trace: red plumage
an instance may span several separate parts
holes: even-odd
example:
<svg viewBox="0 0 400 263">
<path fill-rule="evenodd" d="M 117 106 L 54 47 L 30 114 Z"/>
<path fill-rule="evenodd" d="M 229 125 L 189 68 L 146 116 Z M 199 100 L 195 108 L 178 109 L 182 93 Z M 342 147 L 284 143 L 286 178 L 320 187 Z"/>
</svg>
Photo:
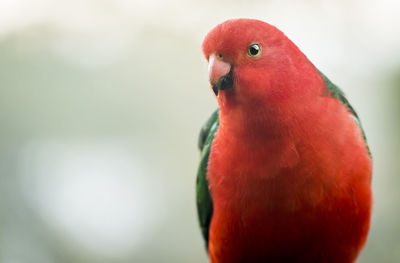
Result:
<svg viewBox="0 0 400 263">
<path fill-rule="evenodd" d="M 346 106 L 336 98 L 327 95 L 324 80 L 316 69 L 295 45 L 280 31 L 271 25 L 255 20 L 241 19 L 227 21 L 213 29 L 206 37 L 203 44 L 203 51 L 207 59 L 211 54 L 222 54 L 224 62 L 232 65 L 234 81 L 233 89 L 221 90 L 217 97 L 220 110 L 220 125 L 213 141 L 209 159 L 207 175 L 214 208 L 210 229 L 209 252 L 212 262 L 354 262 L 366 240 L 370 221 L 372 197 L 370 188 L 372 163 L 360 129 Z M 250 43 L 258 43 L 263 47 L 261 56 L 255 59 L 247 55 L 246 50 Z"/>
</svg>

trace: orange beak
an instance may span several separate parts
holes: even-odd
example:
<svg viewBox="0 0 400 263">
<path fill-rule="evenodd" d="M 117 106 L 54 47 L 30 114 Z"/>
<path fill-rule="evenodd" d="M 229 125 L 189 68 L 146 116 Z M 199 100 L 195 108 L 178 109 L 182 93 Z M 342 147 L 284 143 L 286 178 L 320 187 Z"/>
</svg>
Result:
<svg viewBox="0 0 400 263">
<path fill-rule="evenodd" d="M 209 71 L 209 80 L 215 94 L 218 95 L 218 90 L 222 90 L 231 87 L 232 78 L 232 74 L 231 70 L 232 68 L 231 64 L 228 63 L 224 61 L 220 58 L 212 54 L 209 58 L 208 73 Z"/>
<path fill-rule="evenodd" d="M 225 62 L 221 59 L 212 54 L 209 58 L 209 63 L 208 67 L 209 77 L 210 82 L 212 85 L 216 84 L 221 77 L 229 73 L 231 68 L 231 66 L 229 63 Z"/>
</svg>

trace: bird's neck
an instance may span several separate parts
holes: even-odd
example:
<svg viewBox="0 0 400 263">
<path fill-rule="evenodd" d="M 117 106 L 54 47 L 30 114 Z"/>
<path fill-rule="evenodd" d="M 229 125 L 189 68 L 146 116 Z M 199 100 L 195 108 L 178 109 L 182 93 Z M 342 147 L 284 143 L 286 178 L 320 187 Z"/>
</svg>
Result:
<svg viewBox="0 0 400 263">
<path fill-rule="evenodd" d="M 277 141 L 282 137 L 287 137 L 289 131 L 293 129 L 297 122 L 304 116 L 306 107 L 305 102 L 287 100 L 273 103 L 271 102 L 261 102 L 245 104 L 225 103 L 224 105 L 220 105 L 220 129 L 234 138 L 236 138 L 242 141 L 252 140 L 256 143 L 260 140 L 271 140 Z"/>
<path fill-rule="evenodd" d="M 306 126 L 311 123 L 303 120 L 317 117 L 325 106 L 321 99 L 324 93 L 325 87 L 323 80 L 316 71 L 312 64 L 308 63 L 306 71 L 307 74 L 299 74 L 294 68 L 290 77 L 282 73 L 277 72 L 273 74 L 264 74 L 265 79 L 261 78 L 258 82 L 247 81 L 244 77 L 238 78 L 232 90 L 221 91 L 218 97 L 218 101 L 220 109 L 220 126 L 222 130 L 232 136 L 255 141 L 257 144 L 261 140 L 272 140 L 277 141 L 281 138 L 287 137 L 288 133 L 294 131 L 300 126 Z M 243 72 L 237 72 L 239 76 Z"/>
</svg>

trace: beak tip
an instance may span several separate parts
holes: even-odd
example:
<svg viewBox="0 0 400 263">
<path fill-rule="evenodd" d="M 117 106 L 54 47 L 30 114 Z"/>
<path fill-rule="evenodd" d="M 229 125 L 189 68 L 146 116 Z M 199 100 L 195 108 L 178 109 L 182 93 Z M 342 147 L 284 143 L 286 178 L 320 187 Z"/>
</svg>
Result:
<svg viewBox="0 0 400 263">
<path fill-rule="evenodd" d="M 219 90 L 217 86 L 218 85 L 212 84 L 212 89 L 216 97 L 217 95 L 218 97 L 218 92 Z"/>
<path fill-rule="evenodd" d="M 225 90 L 232 89 L 234 84 L 234 79 L 233 72 L 232 68 L 228 73 L 220 77 L 216 83 L 210 82 L 211 84 L 212 89 L 217 97 L 220 90 Z"/>
</svg>

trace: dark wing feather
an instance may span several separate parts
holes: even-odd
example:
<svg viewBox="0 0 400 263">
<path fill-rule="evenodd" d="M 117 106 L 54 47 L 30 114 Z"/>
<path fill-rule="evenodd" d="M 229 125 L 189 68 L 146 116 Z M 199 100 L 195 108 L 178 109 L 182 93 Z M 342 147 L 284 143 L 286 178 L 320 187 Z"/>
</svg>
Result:
<svg viewBox="0 0 400 263">
<path fill-rule="evenodd" d="M 210 153 L 212 142 L 219 125 L 219 110 L 216 110 L 202 128 L 200 134 L 198 144 L 199 148 L 201 152 L 201 158 L 200 163 L 197 174 L 196 191 L 197 206 L 200 228 L 208 248 L 209 228 L 212 216 L 213 210 L 213 205 L 211 196 L 209 191 L 207 177 L 207 173 L 208 161 Z"/>
<path fill-rule="evenodd" d="M 327 95 L 331 96 L 331 97 L 339 99 L 348 109 L 357 123 L 360 129 L 367 148 L 369 154 L 371 157 L 371 153 L 368 146 L 366 136 L 361 124 L 360 118 L 359 117 L 345 96 L 344 92 L 338 87 L 329 80 L 322 72 L 318 70 L 319 73 L 323 79 L 325 83 L 326 87 Z"/>
</svg>

